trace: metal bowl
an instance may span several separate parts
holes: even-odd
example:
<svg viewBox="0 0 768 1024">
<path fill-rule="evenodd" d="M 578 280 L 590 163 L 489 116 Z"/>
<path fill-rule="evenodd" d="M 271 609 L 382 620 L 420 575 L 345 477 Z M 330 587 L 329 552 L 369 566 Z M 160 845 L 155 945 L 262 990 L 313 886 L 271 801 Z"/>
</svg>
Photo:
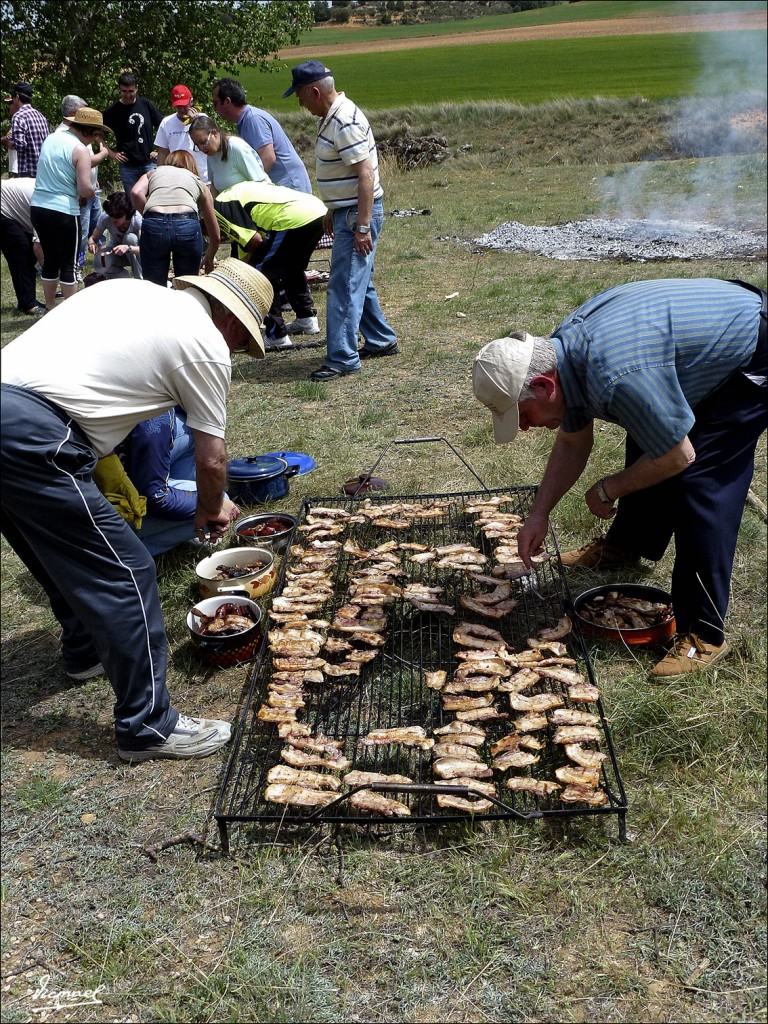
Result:
<svg viewBox="0 0 768 1024">
<path fill-rule="evenodd" d="M 256 546 L 278 552 L 284 550 L 290 543 L 297 525 L 298 519 L 286 513 L 277 513 L 262 513 L 245 516 L 235 522 L 232 528 L 237 544 L 252 547 Z M 258 531 L 272 520 L 277 520 L 286 525 L 280 532 L 269 535 L 248 535 L 249 531 Z"/>
<path fill-rule="evenodd" d="M 222 596 L 201 600 L 187 615 L 187 625 L 195 654 L 207 663 L 221 667 L 229 667 L 252 659 L 258 651 L 263 637 L 263 616 L 261 608 L 254 602 L 246 598 L 231 596 Z M 253 626 L 238 633 L 227 636 L 206 635 L 199 632 L 200 621 L 193 612 L 199 611 L 206 615 L 212 615 L 224 604 L 234 604 L 247 609 L 256 617 Z"/>
<path fill-rule="evenodd" d="M 206 598 L 230 594 L 248 598 L 252 600 L 270 592 L 276 583 L 277 575 L 273 552 L 264 547 L 237 547 L 223 550 L 207 557 L 198 563 L 196 571 L 200 596 Z M 245 566 L 256 560 L 264 563 L 261 568 L 244 576 L 225 579 L 214 579 L 218 566 Z"/>
<path fill-rule="evenodd" d="M 676 627 L 674 615 L 657 625 L 645 627 L 617 629 L 597 624 L 584 617 L 581 612 L 585 605 L 596 597 L 605 595 L 610 592 L 618 592 L 623 596 L 641 599 L 657 603 L 671 604 L 672 598 L 670 594 L 658 588 L 638 584 L 616 583 L 591 589 L 578 596 L 574 601 L 575 616 L 584 635 L 600 638 L 632 646 L 651 646 L 661 644 L 673 635 Z"/>
</svg>

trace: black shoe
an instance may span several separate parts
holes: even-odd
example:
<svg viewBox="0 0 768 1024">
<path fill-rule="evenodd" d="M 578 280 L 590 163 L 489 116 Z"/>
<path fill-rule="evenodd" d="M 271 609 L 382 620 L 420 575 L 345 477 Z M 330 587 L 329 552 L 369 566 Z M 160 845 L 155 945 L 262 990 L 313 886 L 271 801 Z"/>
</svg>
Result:
<svg viewBox="0 0 768 1024">
<path fill-rule="evenodd" d="M 366 349 L 364 346 L 359 352 L 359 356 L 361 360 L 369 359 L 387 356 L 394 356 L 400 353 L 399 347 L 397 341 L 383 348 L 375 349 Z"/>
<path fill-rule="evenodd" d="M 47 312 L 47 307 L 37 301 L 34 305 L 26 309 L 19 309 L 19 312 L 27 316 L 40 316 Z"/>
<path fill-rule="evenodd" d="M 320 381 L 325 381 L 334 379 L 360 371 L 360 367 L 355 367 L 348 369 L 338 369 L 323 364 L 321 367 L 309 374 L 309 380 Z"/>
</svg>

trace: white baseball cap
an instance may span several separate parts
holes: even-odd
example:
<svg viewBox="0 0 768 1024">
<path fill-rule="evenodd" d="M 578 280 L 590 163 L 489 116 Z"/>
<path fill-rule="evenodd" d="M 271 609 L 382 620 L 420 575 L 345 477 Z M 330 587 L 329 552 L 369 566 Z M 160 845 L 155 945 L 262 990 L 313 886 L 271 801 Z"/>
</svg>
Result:
<svg viewBox="0 0 768 1024">
<path fill-rule="evenodd" d="M 536 338 L 525 332 L 491 341 L 482 348 L 475 358 L 473 366 L 473 390 L 477 399 L 491 410 L 495 443 L 502 444 L 513 441 L 519 429 L 518 401 L 532 358 Z"/>
</svg>

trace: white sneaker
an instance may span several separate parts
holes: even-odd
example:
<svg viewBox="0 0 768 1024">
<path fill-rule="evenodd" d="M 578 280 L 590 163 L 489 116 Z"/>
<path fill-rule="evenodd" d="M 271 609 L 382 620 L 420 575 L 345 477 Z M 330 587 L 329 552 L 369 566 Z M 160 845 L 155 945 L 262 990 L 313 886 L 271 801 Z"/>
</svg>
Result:
<svg viewBox="0 0 768 1024">
<path fill-rule="evenodd" d="M 138 762 L 156 758 L 177 759 L 193 759 L 205 757 L 217 751 L 231 739 L 231 726 L 228 722 L 179 715 L 175 729 L 166 740 L 139 750 L 125 750 L 118 748 L 118 755 L 122 761 Z"/>
<path fill-rule="evenodd" d="M 292 341 L 289 336 L 285 336 L 278 339 L 265 339 L 265 351 L 285 350 L 292 347 Z"/>
<path fill-rule="evenodd" d="M 286 326 L 289 334 L 315 335 L 320 333 L 320 330 L 317 316 L 310 316 L 312 317 L 297 318 L 290 324 Z"/>
</svg>

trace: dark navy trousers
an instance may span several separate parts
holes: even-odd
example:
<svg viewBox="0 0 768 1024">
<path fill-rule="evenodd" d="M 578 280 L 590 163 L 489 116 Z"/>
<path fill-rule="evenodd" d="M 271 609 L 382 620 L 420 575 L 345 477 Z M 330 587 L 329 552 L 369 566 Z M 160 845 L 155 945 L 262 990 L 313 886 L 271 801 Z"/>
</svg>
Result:
<svg viewBox="0 0 768 1024">
<path fill-rule="evenodd" d="M 696 455 L 695 462 L 680 475 L 621 499 L 606 538 L 623 549 L 653 560 L 661 559 L 673 535 L 676 549 L 671 588 L 677 627 L 679 633 L 693 632 L 705 642 L 720 645 L 724 639 L 724 624 L 729 601 L 731 577 L 738 533 L 753 472 L 756 443 L 766 428 L 768 389 L 752 381 L 740 370 L 695 408 L 696 422 L 689 435 Z M 748 370 L 765 374 L 765 327 L 758 348 Z M 628 435 L 626 447 L 626 465 L 632 465 L 643 453 Z"/>
<path fill-rule="evenodd" d="M 3 384 L 1 401 L 2 437 L 0 448 L 2 533 L 49 597 L 53 612 L 62 627 L 62 654 L 67 668 L 101 660 L 117 698 L 114 707 L 116 736 L 121 749 L 140 749 L 165 739 L 174 729 L 179 713 L 172 707 L 166 686 L 167 642 L 157 588 L 154 561 L 123 518 L 103 496 L 91 477 L 97 458 L 90 443 L 65 412 L 34 391 Z"/>
</svg>

